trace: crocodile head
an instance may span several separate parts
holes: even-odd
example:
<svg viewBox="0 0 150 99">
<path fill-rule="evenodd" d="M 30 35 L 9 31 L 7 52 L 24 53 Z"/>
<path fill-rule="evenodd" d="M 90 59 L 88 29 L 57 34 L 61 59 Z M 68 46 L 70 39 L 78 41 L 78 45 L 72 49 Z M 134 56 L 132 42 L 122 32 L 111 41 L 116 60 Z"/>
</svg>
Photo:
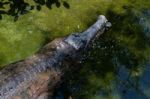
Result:
<svg viewBox="0 0 150 99">
<path fill-rule="evenodd" d="M 78 50 L 87 46 L 91 40 L 93 40 L 95 36 L 102 34 L 104 31 L 111 27 L 111 23 L 109 22 L 108 21 L 104 15 L 100 15 L 98 18 L 97 22 L 90 27 L 85 31 L 82 33 L 74 33 L 65 39 L 65 43 L 66 42 L 72 46 L 77 50 Z"/>
</svg>

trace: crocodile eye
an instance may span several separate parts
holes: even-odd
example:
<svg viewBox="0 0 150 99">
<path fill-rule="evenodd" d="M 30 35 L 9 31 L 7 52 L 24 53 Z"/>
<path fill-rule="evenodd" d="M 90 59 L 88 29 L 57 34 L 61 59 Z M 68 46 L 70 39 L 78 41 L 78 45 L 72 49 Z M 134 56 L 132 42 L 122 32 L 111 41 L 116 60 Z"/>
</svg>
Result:
<svg viewBox="0 0 150 99">
<path fill-rule="evenodd" d="M 4 92 L 4 95 L 7 94 L 5 90 Z"/>
<path fill-rule="evenodd" d="M 74 34 L 75 37 L 79 37 L 79 34 L 75 33 L 77 34 Z"/>
<path fill-rule="evenodd" d="M 14 87 L 9 87 L 9 90 L 12 90 L 13 88 Z"/>
</svg>

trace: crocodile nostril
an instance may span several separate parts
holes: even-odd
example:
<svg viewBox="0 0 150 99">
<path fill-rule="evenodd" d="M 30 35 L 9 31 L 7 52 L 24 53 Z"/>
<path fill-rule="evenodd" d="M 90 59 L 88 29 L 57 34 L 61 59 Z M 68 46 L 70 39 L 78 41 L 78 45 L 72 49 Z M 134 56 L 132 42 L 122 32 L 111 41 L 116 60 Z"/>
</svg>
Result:
<svg viewBox="0 0 150 99">
<path fill-rule="evenodd" d="M 108 28 L 109 28 L 113 25 L 109 22 L 106 22 L 105 26 Z"/>
</svg>

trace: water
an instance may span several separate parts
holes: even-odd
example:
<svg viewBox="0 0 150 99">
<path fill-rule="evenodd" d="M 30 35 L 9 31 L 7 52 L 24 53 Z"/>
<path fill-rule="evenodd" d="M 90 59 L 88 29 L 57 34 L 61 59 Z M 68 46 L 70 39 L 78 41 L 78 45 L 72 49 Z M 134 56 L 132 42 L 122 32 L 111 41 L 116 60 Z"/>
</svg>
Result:
<svg viewBox="0 0 150 99">
<path fill-rule="evenodd" d="M 104 14 L 110 20 L 112 24 L 112 28 L 106 33 L 95 41 L 93 45 L 90 46 L 90 51 L 86 52 L 80 60 L 70 66 L 75 67 L 73 71 L 71 70 L 67 72 L 65 78 L 63 78 L 64 81 L 56 91 L 54 97 L 57 99 L 65 99 L 69 98 L 82 99 L 150 99 L 150 78 L 149 80 L 150 72 L 150 0 L 84 0 L 67 0 L 68 5 L 69 3 L 69 8 L 64 7 L 62 3 L 58 9 L 54 3 L 51 10 L 44 6 L 43 5 L 41 11 L 33 10 L 28 13 L 19 17 L 18 21 L 14 22 L 12 16 L 3 15 L 3 18 L 0 22 L 0 64 L 2 66 L 9 63 L 22 59 L 34 53 L 49 41 L 57 37 L 61 37 L 73 32 L 81 32 L 87 28 L 94 23 L 96 19 L 99 14 Z"/>
</svg>

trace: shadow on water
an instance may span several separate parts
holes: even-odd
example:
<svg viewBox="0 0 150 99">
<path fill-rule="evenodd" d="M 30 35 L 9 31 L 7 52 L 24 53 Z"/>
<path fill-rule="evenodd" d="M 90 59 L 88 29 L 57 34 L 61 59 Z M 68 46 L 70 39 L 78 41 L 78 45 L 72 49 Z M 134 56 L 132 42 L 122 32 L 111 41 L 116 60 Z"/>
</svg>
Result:
<svg viewBox="0 0 150 99">
<path fill-rule="evenodd" d="M 5 14 L 9 15 L 14 17 L 14 21 L 17 21 L 19 17 L 20 16 L 25 14 L 29 12 L 31 12 L 29 11 L 35 9 L 39 11 L 40 11 L 42 7 L 42 6 L 46 6 L 47 8 L 52 9 L 52 5 L 57 5 L 55 6 L 59 8 L 61 5 L 62 4 L 65 8 L 69 9 L 70 7 L 70 5 L 66 2 L 68 1 L 60 0 L 33 0 L 28 2 L 24 0 L 12 0 L 4 1 L 6 0 L 1 0 L 0 3 L 0 19 L 2 19 L 2 15 Z M 35 2 L 33 3 L 30 2 Z"/>
<path fill-rule="evenodd" d="M 143 85 L 143 83 L 147 82 L 147 85 L 150 85 L 150 81 L 148 77 L 150 76 L 150 71 L 147 71 L 148 65 L 150 62 L 149 58 L 149 54 L 142 53 L 149 48 L 149 37 L 145 33 L 145 27 L 140 22 L 141 18 L 143 18 L 143 13 L 138 13 L 131 7 L 123 6 L 126 12 L 122 14 L 115 13 L 111 8 L 108 10 L 106 15 L 113 25 L 112 29 L 97 40 L 93 45 L 89 47 L 90 51 L 85 53 L 79 62 L 73 64 L 69 67 L 78 68 L 74 70 L 70 69 L 62 79 L 64 81 L 59 88 L 57 88 L 53 98 L 58 99 L 71 99 L 69 98 L 78 99 L 105 99 L 103 98 L 110 99 L 149 99 L 150 97 L 149 95 L 150 91 L 145 90 L 150 90 L 150 86 Z M 145 75 L 145 71 L 149 72 Z M 147 28 L 150 28 L 148 25 Z M 142 12 L 144 11 L 139 11 Z M 146 80 L 141 80 L 144 79 Z"/>
<path fill-rule="evenodd" d="M 6 62 L 5 61 L 5 57 L 4 54 L 0 53 L 0 65 L 1 67 L 2 63 Z M 0 69 L 1 69 L 2 68 L 0 68 Z"/>
</svg>

